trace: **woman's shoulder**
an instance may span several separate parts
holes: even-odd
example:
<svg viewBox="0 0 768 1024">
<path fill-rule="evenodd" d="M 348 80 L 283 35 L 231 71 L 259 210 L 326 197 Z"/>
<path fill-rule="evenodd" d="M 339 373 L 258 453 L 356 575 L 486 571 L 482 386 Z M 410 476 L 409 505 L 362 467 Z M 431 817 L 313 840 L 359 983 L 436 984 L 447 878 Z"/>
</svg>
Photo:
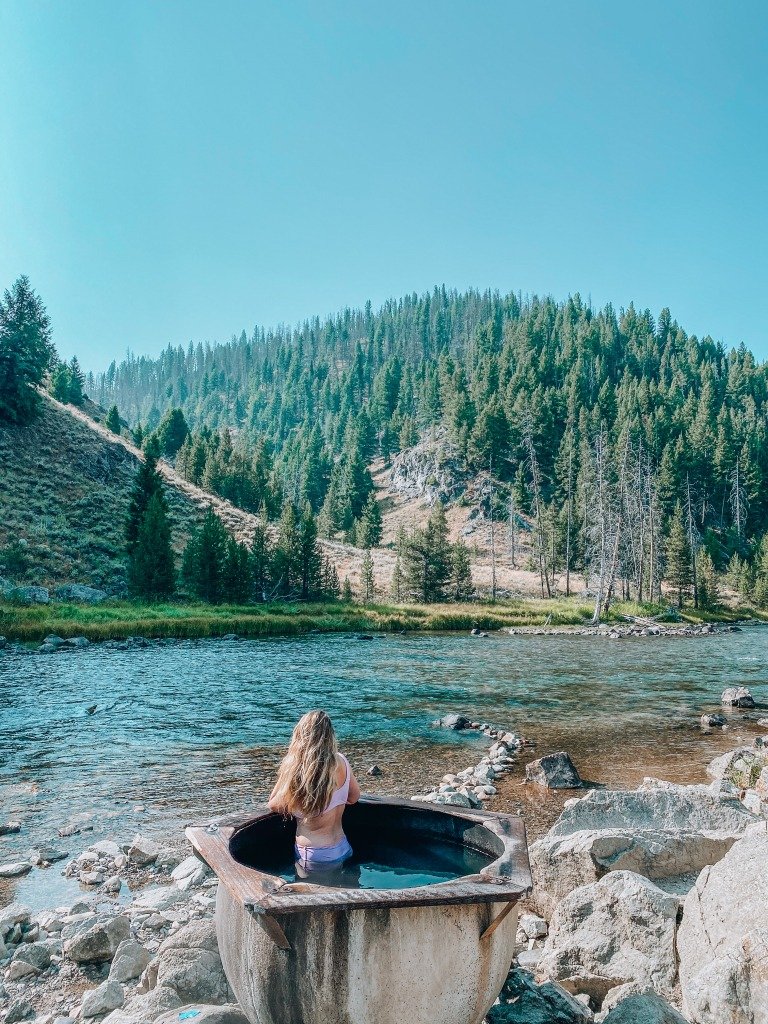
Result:
<svg viewBox="0 0 768 1024">
<path fill-rule="evenodd" d="M 348 772 L 351 772 L 348 760 L 343 753 L 339 752 L 337 755 L 337 759 L 336 780 L 339 785 L 343 784 Z"/>
</svg>

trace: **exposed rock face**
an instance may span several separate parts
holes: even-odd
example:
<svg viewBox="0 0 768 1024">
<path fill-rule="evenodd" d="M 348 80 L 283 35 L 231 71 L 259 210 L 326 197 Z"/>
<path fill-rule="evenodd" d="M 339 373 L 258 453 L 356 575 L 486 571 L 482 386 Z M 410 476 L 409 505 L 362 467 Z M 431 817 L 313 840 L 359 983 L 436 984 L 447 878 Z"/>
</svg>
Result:
<svg viewBox="0 0 768 1024">
<path fill-rule="evenodd" d="M 549 917 L 561 899 L 580 886 L 596 882 L 610 871 L 633 871 L 646 877 L 658 880 L 695 873 L 723 857 L 737 839 L 756 819 L 735 796 L 703 786 L 650 785 L 648 789 L 633 791 L 593 791 L 565 808 L 560 818 L 547 835 L 531 845 L 529 852 L 534 881 L 534 900 L 540 912 Z"/>
<path fill-rule="evenodd" d="M 441 432 L 434 440 L 425 440 L 393 457 L 390 485 L 391 490 L 409 497 L 426 498 L 430 504 L 438 501 L 447 502 L 463 494 L 470 477 L 456 449 Z"/>
<path fill-rule="evenodd" d="M 652 987 L 659 994 L 668 995 L 673 991 L 677 974 L 675 946 L 679 900 L 665 892 L 643 877 L 628 871 L 610 872 L 599 882 L 576 889 L 560 903 L 551 921 L 549 933 L 538 968 L 541 973 L 564 984 L 566 988 L 601 1000 L 614 986 L 634 982 Z"/>
<path fill-rule="evenodd" d="M 704 869 L 685 901 L 683 918 L 678 937 L 681 981 L 685 1011 L 695 1024 L 739 1024 L 768 1021 L 768 847 L 768 831 L 764 823 L 752 827 L 718 864 Z"/>
<path fill-rule="evenodd" d="M 551 789 L 561 789 L 578 788 L 582 787 L 582 781 L 577 770 L 568 754 L 563 751 L 551 754 L 529 763 L 526 767 L 526 781 L 533 782 Z"/>
</svg>

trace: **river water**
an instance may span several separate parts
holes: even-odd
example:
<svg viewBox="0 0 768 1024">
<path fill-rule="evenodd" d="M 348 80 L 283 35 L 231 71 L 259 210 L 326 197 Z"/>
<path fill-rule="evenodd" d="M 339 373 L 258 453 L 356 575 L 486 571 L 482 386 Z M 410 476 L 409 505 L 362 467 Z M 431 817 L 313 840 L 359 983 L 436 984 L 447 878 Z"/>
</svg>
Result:
<svg viewBox="0 0 768 1024">
<path fill-rule="evenodd" d="M 710 758 L 765 731 L 755 723 L 768 706 L 768 628 L 755 626 L 738 633 L 692 638 L 610 639 L 572 636 L 383 635 L 366 642 L 350 635 L 319 635 L 251 641 L 162 641 L 142 650 L 118 651 L 98 645 L 64 654 L 30 656 L 0 651 L 0 820 L 20 819 L 23 832 L 0 839 L 0 864 L 39 841 L 53 838 L 75 853 L 100 835 L 126 839 L 136 830 L 162 835 L 215 814 L 244 809 L 266 797 L 278 762 L 296 719 L 310 708 L 324 707 L 335 721 L 341 744 L 368 791 L 409 795 L 425 791 L 445 773 L 476 763 L 488 745 L 484 737 L 432 728 L 431 720 L 455 710 L 525 735 L 537 744 L 504 781 L 490 808 L 522 810 L 532 837 L 555 819 L 563 798 L 522 782 L 524 761 L 554 750 L 568 750 L 585 780 L 615 788 L 639 783 L 646 774 L 683 782 L 703 781 Z M 729 730 L 703 734 L 697 723 L 702 712 L 718 709 L 721 690 L 736 683 L 749 686 L 762 710 L 729 714 Z M 94 832 L 58 841 L 56 830 L 78 814 L 90 814 Z M 364 774 L 376 762 L 384 773 L 374 779 Z"/>
</svg>

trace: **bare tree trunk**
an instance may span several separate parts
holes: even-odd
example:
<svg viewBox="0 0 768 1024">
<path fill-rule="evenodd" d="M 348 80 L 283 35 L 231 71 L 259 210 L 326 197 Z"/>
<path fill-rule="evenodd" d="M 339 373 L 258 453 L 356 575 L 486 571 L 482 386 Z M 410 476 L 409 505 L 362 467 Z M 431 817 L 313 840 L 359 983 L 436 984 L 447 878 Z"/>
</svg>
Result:
<svg viewBox="0 0 768 1024">
<path fill-rule="evenodd" d="M 568 480 L 567 511 L 567 522 L 566 545 L 565 563 L 566 579 L 566 597 L 570 596 L 570 556 L 571 540 L 572 518 L 572 471 L 573 449 L 573 438 L 571 434 L 569 453 Z"/>
</svg>

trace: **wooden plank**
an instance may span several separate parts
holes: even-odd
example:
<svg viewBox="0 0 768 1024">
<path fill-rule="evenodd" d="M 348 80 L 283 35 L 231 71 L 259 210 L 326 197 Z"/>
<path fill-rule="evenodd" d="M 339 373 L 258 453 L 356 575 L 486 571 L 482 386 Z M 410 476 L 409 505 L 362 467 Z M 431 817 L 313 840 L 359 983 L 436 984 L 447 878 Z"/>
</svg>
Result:
<svg viewBox="0 0 768 1024">
<path fill-rule="evenodd" d="M 480 936 L 480 941 L 488 939 L 497 929 L 516 905 L 517 901 L 509 901 Z"/>
</svg>

